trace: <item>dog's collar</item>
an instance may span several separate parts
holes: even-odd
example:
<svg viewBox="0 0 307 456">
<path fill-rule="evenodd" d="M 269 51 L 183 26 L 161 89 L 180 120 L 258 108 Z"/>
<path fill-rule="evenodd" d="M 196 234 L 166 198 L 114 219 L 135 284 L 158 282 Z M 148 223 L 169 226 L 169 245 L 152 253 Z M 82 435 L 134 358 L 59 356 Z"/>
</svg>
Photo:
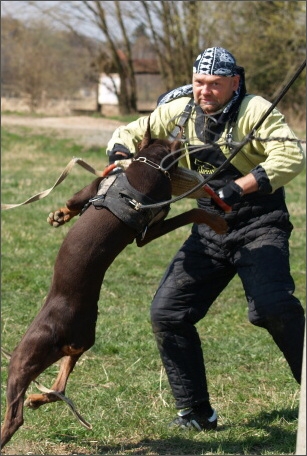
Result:
<svg viewBox="0 0 307 456">
<path fill-rule="evenodd" d="M 153 162 L 145 157 L 140 157 L 136 158 L 133 158 L 132 161 L 136 161 L 142 163 L 144 163 L 154 168 L 159 170 L 164 173 L 164 175 L 170 179 L 170 175 L 168 171 L 156 163 Z"/>
</svg>

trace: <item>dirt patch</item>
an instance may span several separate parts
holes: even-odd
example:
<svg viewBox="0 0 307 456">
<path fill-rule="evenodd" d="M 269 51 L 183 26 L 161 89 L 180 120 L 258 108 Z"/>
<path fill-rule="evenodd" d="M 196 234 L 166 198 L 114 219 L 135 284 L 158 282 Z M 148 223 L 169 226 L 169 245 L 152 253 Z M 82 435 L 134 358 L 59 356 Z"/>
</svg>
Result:
<svg viewBox="0 0 307 456">
<path fill-rule="evenodd" d="M 119 121 L 101 118 L 95 118 L 84 116 L 58 117 L 47 117 L 41 118 L 10 115 L 1 115 L 1 125 L 10 129 L 10 130 L 20 126 L 35 130 L 38 133 L 55 132 L 58 137 L 75 139 L 79 143 L 89 146 L 97 146 L 101 147 L 106 146 L 116 128 L 124 124 Z"/>
</svg>

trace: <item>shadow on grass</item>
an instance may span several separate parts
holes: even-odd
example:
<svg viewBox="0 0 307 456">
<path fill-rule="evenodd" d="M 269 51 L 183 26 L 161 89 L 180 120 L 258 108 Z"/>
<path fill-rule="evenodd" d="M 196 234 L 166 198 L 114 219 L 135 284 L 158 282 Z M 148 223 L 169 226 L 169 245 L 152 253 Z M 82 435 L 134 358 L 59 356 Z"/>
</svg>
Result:
<svg viewBox="0 0 307 456">
<path fill-rule="evenodd" d="M 213 454 L 264 454 L 263 452 L 274 454 L 292 454 L 295 452 L 296 438 L 296 431 L 286 429 L 285 421 L 290 424 L 297 420 L 299 410 L 287 409 L 269 412 L 263 412 L 256 415 L 244 424 L 240 423 L 235 423 L 232 425 L 223 425 L 218 427 L 217 431 L 204 434 L 204 438 L 200 442 L 201 434 L 192 433 L 190 439 L 189 436 L 190 431 L 176 431 L 176 435 L 168 436 L 163 439 L 145 439 L 133 444 L 123 443 L 117 446 L 98 446 L 95 454 L 102 455 L 110 454 L 117 455 L 129 454 L 138 455 L 190 455 Z M 197 434 L 197 441 L 194 439 Z M 279 425 L 282 421 L 283 425 Z"/>
</svg>

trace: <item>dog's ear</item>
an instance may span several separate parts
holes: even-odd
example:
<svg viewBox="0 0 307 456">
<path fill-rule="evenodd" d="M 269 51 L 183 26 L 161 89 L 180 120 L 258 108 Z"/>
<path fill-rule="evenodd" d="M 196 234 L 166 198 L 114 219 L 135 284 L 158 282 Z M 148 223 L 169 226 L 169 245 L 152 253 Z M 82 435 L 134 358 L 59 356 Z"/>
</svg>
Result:
<svg viewBox="0 0 307 456">
<path fill-rule="evenodd" d="M 174 153 L 177 151 L 182 150 L 182 141 L 180 140 L 176 140 L 171 143 L 171 152 Z"/>
<path fill-rule="evenodd" d="M 182 137 L 183 133 L 183 129 L 180 125 L 180 130 L 176 138 L 171 144 L 171 151 L 173 155 L 177 158 L 180 157 L 183 146 Z M 176 153 L 177 151 L 177 155 Z"/>
<path fill-rule="evenodd" d="M 163 164 L 162 166 L 170 171 L 174 171 L 179 166 L 178 164 L 180 158 L 181 158 L 183 147 L 182 142 L 180 139 L 176 139 L 170 143 L 170 152 L 167 157 L 163 160 Z M 181 134 L 180 136 L 177 136 L 177 138 L 181 138 Z"/>
<path fill-rule="evenodd" d="M 138 148 L 140 152 L 144 149 L 148 147 L 151 141 L 150 124 L 150 114 L 148 117 L 147 129 L 143 138 L 141 142 L 138 146 Z"/>
</svg>

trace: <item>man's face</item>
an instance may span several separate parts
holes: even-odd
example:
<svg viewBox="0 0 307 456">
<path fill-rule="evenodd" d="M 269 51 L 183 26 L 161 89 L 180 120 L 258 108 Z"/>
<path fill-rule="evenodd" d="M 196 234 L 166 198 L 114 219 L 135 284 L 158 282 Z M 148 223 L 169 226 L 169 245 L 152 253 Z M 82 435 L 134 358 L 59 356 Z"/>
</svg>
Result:
<svg viewBox="0 0 307 456">
<path fill-rule="evenodd" d="M 193 93 L 195 102 L 200 105 L 203 111 L 208 114 L 213 114 L 226 105 L 228 101 L 232 98 L 233 92 L 238 89 L 240 77 L 239 75 L 229 77 L 200 74 L 193 74 Z"/>
</svg>

